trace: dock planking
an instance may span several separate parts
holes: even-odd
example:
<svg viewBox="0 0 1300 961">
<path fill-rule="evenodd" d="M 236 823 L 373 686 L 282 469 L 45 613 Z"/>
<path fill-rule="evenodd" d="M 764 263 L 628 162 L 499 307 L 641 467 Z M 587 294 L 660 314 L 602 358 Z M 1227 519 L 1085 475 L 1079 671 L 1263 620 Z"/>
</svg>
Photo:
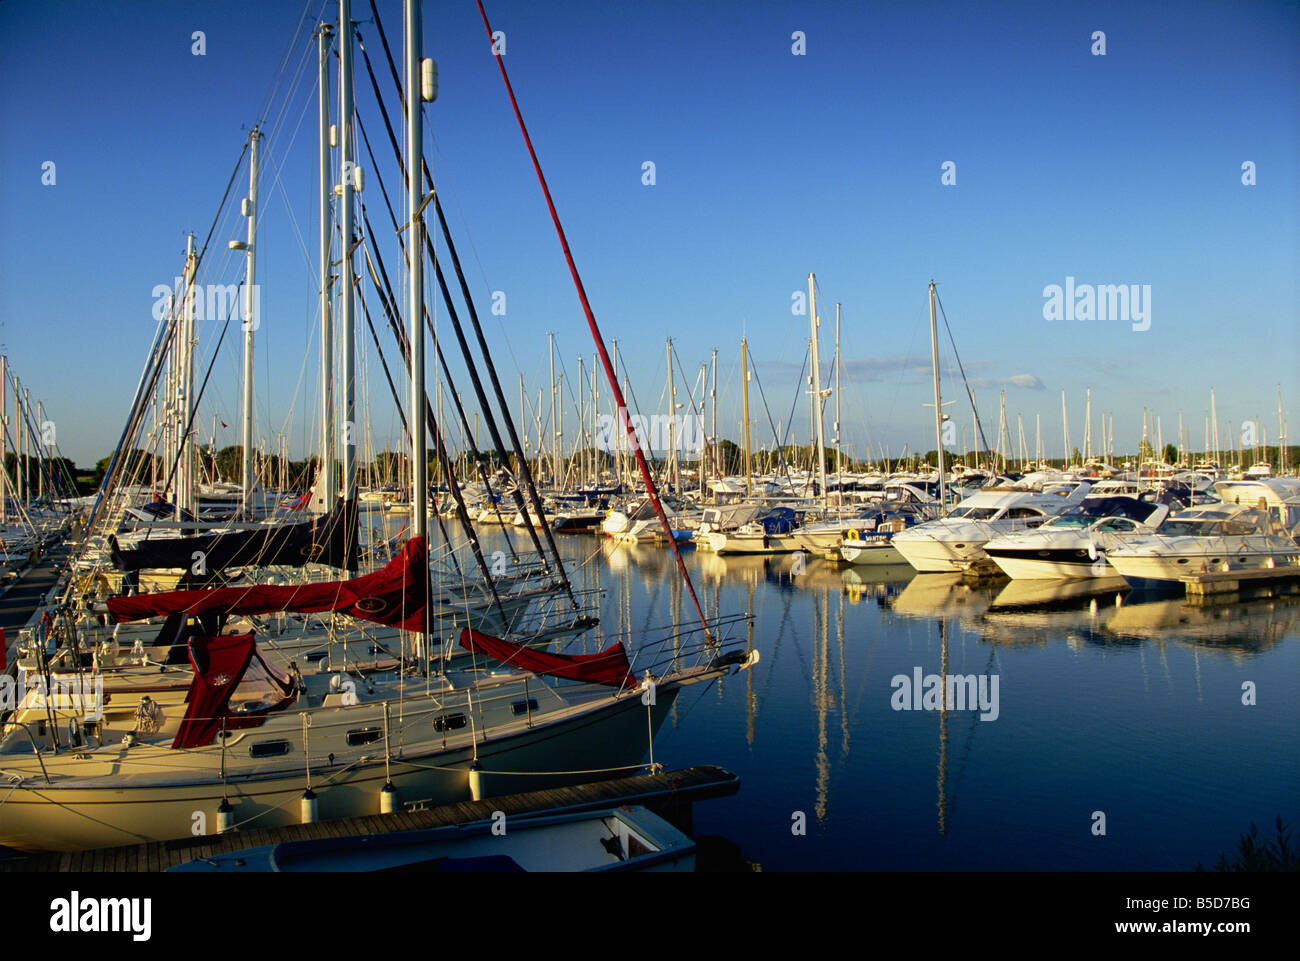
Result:
<svg viewBox="0 0 1300 961">
<path fill-rule="evenodd" d="M 18 855 L 0 862 L 0 872 L 157 872 L 200 857 L 211 857 L 250 848 L 296 840 L 319 839 L 429 829 L 491 820 L 497 810 L 514 817 L 576 813 L 627 804 L 642 804 L 672 820 L 678 811 L 688 811 L 690 802 L 731 795 L 739 790 L 739 777 L 717 766 L 706 765 L 666 772 L 625 777 L 387 815 L 379 814 L 269 828 L 79 852 Z"/>
<path fill-rule="evenodd" d="M 0 628 L 4 629 L 6 646 L 12 648 L 18 641 L 19 630 L 26 625 L 49 591 L 57 585 L 70 551 L 65 544 L 46 550 L 35 564 L 23 570 L 18 579 L 0 588 Z M 12 665 L 15 661 L 8 650 L 6 664 Z"/>
<path fill-rule="evenodd" d="M 1300 580 L 1300 566 L 1285 565 L 1275 567 L 1233 571 L 1209 571 L 1186 575 L 1181 578 L 1188 600 L 1195 603 L 1218 603 L 1231 602 L 1239 593 L 1268 592 L 1275 588 L 1293 588 Z"/>
</svg>

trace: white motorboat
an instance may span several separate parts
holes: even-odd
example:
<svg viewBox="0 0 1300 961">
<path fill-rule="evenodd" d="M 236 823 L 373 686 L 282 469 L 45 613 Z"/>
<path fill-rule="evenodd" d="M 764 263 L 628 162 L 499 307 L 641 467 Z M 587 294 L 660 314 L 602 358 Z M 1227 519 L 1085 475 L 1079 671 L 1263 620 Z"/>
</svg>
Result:
<svg viewBox="0 0 1300 961">
<path fill-rule="evenodd" d="M 1034 528 L 1061 511 L 1082 501 L 1089 489 L 1087 482 L 1076 485 L 1050 485 L 1041 492 L 1002 487 L 984 490 L 962 501 L 948 517 L 927 522 L 894 535 L 892 543 L 912 566 L 922 572 L 957 572 L 988 558 L 983 549 L 988 541 L 997 536 Z"/>
<path fill-rule="evenodd" d="M 984 546 L 985 553 L 1012 579 L 1065 579 L 1116 576 L 1106 559 L 1107 552 L 1144 533 L 1151 533 L 1171 513 L 1168 506 L 1124 496 L 1085 499 L 1082 504 L 1072 507 L 1033 530 L 996 537 Z"/>
<path fill-rule="evenodd" d="M 1215 504 L 1190 508 L 1166 520 L 1154 533 L 1133 539 L 1106 554 L 1110 565 L 1136 589 L 1155 590 L 1181 589 L 1180 578 L 1195 573 L 1250 571 L 1300 564 L 1300 546 L 1275 515 L 1263 509 L 1232 504 Z"/>
</svg>

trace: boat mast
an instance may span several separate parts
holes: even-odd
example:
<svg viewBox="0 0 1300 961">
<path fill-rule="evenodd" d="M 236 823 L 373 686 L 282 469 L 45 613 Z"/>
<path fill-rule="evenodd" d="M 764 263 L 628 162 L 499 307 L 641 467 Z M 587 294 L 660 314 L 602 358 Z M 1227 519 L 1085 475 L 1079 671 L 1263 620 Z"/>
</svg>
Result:
<svg viewBox="0 0 1300 961">
<path fill-rule="evenodd" d="M 943 417 L 941 399 L 937 339 L 937 323 L 935 305 L 935 284 L 932 280 L 929 285 L 929 305 L 932 351 L 933 384 L 939 490 L 939 507 L 941 515 L 946 513 L 946 486 L 942 426 Z"/>
<path fill-rule="evenodd" d="M 744 432 L 744 457 L 747 498 L 752 496 L 750 429 L 748 394 L 749 375 L 747 357 L 747 340 L 742 336 L 742 358 L 742 381 Z"/>
<path fill-rule="evenodd" d="M 1000 417 L 998 451 L 1001 462 L 1001 469 L 1003 473 L 1007 473 L 1007 456 L 1009 445 L 1009 438 L 1006 417 L 1005 390 L 1001 390 L 1000 395 Z"/>
<path fill-rule="evenodd" d="M 45 483 L 45 466 L 52 454 L 48 446 L 42 452 L 41 445 L 45 442 L 42 434 L 42 439 L 36 442 L 38 458 L 38 500 L 44 500 L 46 492 Z M 42 426 L 45 422 L 43 402 L 38 400 L 37 405 L 37 417 L 35 423 L 37 431 L 42 431 Z"/>
<path fill-rule="evenodd" d="M 548 332 L 548 344 L 550 371 L 551 404 L 550 419 L 552 431 L 552 489 L 559 488 L 559 440 L 557 431 L 556 392 L 556 385 L 554 359 L 554 332 Z"/>
<path fill-rule="evenodd" d="M 242 438 L 243 454 L 242 477 L 242 505 L 244 518 L 250 518 L 252 511 L 253 470 L 254 370 L 254 335 L 261 319 L 254 313 L 259 309 L 255 278 L 259 161 L 258 144 L 261 136 L 256 125 L 249 134 L 250 149 L 249 194 L 243 206 L 248 221 L 245 254 L 244 312 L 242 328 L 244 332 Z"/>
<path fill-rule="evenodd" d="M 1084 448 L 1084 454 L 1085 462 L 1091 458 L 1091 439 L 1092 435 L 1091 418 L 1091 391 L 1088 387 L 1087 394 L 1085 417 Z"/>
<path fill-rule="evenodd" d="M 711 463 L 713 475 L 715 481 L 720 478 L 720 468 L 718 462 L 718 443 L 716 419 L 717 413 L 716 395 L 717 379 L 717 348 L 712 348 L 712 373 L 711 404 L 712 410 L 710 436 Z M 1279 384 L 1279 419 L 1280 417 L 1280 388 Z"/>
<path fill-rule="evenodd" d="M 611 390 L 611 407 L 619 438 L 613 442 L 614 448 L 612 456 L 616 487 L 621 487 L 623 480 L 623 462 L 622 453 L 627 440 L 624 426 L 620 421 L 621 412 L 617 408 L 617 403 L 615 399 L 615 391 Z M 613 367 L 617 375 L 618 365 L 618 340 L 614 337 L 611 341 L 611 355 Z"/>
<path fill-rule="evenodd" d="M 421 13 L 419 0 L 406 0 L 406 42 L 407 200 L 411 218 L 407 247 L 409 286 L 407 334 L 411 355 L 411 392 L 410 407 L 412 442 L 412 503 L 411 532 L 413 537 L 427 537 L 427 501 L 428 495 L 426 447 L 425 347 L 423 285 L 423 259 L 425 247 L 425 229 L 421 179 L 423 166 L 421 117 L 423 99 L 433 100 L 437 93 L 432 87 L 434 75 L 432 61 L 425 67 L 421 58 Z"/>
<path fill-rule="evenodd" d="M 320 219 L 319 249 L 321 349 L 321 416 L 322 430 L 321 455 L 315 499 L 328 511 L 332 509 L 337 495 L 337 486 L 334 468 L 335 433 L 333 386 L 333 334 L 330 268 L 330 252 L 332 236 L 330 130 L 329 119 L 329 50 L 333 31 L 329 23 L 321 23 L 318 33 L 318 60 Z"/>
<path fill-rule="evenodd" d="M 1213 439 L 1213 447 L 1215 458 L 1216 469 L 1221 468 L 1221 458 L 1220 443 L 1217 420 L 1217 413 L 1214 388 L 1211 388 L 1211 428 Z"/>
<path fill-rule="evenodd" d="M 585 450 L 580 446 L 585 438 L 586 429 L 585 414 L 585 382 L 584 359 L 581 353 L 577 359 L 578 368 L 577 387 L 576 393 L 578 400 L 578 439 L 575 445 L 575 459 L 577 463 L 579 476 L 578 481 L 579 488 L 586 486 L 587 480 L 587 459 Z"/>
<path fill-rule="evenodd" d="M 1066 407 L 1066 393 L 1064 389 L 1062 391 L 1062 410 L 1063 432 L 1063 469 L 1069 466 L 1070 451 L 1069 444 L 1069 440 L 1068 421 Z M 1144 422 L 1144 434 L 1145 432 L 1145 420 Z"/>
<path fill-rule="evenodd" d="M 1282 404 L 1280 382 L 1277 387 L 1278 401 L 1277 405 L 1278 419 L 1278 452 L 1276 468 L 1276 476 L 1283 476 L 1286 471 L 1286 451 L 1285 442 L 1286 436 Z"/>
<path fill-rule="evenodd" d="M 340 196 L 341 256 L 340 326 L 343 387 L 342 410 L 343 441 L 341 490 L 347 511 L 354 511 L 357 494 L 357 427 L 356 409 L 354 285 L 355 281 L 355 264 L 353 256 L 354 217 L 353 204 L 353 190 L 356 177 L 354 160 L 353 127 L 353 22 L 350 15 L 350 0 L 340 0 L 340 24 L 339 71 L 340 89 L 339 132 L 341 184 Z M 419 436 L 419 443 L 423 445 L 424 437 Z"/>
<path fill-rule="evenodd" d="M 178 384 L 181 403 L 177 418 L 176 426 L 180 457 L 175 513 L 176 520 L 182 520 L 185 512 L 194 513 L 195 502 L 193 488 L 193 447 L 190 442 L 188 429 L 192 410 L 194 321 L 194 305 L 196 294 L 194 283 L 197 269 L 197 258 L 194 248 L 194 235 L 190 234 L 187 241 L 187 249 L 184 314 L 178 346 L 180 359 Z"/>
<path fill-rule="evenodd" d="M 840 351 L 840 336 L 841 304 L 837 301 L 836 308 L 835 349 L 835 385 L 834 389 L 835 397 L 834 440 L 836 451 L 836 471 L 840 505 L 843 506 L 842 453 L 840 432 L 841 428 L 840 375 L 841 362 Z"/>
<path fill-rule="evenodd" d="M 669 482 L 674 488 L 674 492 L 680 492 L 680 480 L 676 447 L 676 434 L 675 427 L 676 417 L 675 384 L 673 375 L 672 352 L 672 340 L 668 337 L 666 345 L 668 404 L 669 408 L 668 436 L 668 474 Z"/>
<path fill-rule="evenodd" d="M 818 335 L 819 321 L 816 307 L 814 274 L 810 272 L 809 277 L 811 341 L 812 385 L 813 412 L 817 458 L 817 472 L 822 493 L 823 507 L 828 506 L 828 495 L 826 487 L 824 437 L 822 418 L 822 398 L 820 376 L 818 345 L 819 339 Z"/>
<path fill-rule="evenodd" d="M 710 442 L 705 432 L 706 401 L 705 396 L 709 386 L 708 363 L 701 363 L 701 383 L 700 406 L 697 414 L 693 409 L 692 419 L 699 417 L 695 422 L 699 428 L 695 435 L 702 438 L 697 465 L 699 491 L 702 497 L 706 490 L 706 456 L 710 448 Z"/>
</svg>

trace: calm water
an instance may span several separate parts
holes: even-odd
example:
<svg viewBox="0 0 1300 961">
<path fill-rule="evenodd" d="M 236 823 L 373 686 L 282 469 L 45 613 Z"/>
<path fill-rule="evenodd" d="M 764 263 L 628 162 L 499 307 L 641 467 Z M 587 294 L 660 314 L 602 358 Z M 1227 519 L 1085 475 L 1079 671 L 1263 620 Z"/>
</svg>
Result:
<svg viewBox="0 0 1300 961">
<path fill-rule="evenodd" d="M 1189 870 L 1214 864 L 1255 821 L 1266 835 L 1278 813 L 1291 822 L 1300 814 L 1300 637 L 1300 597 L 1245 602 L 1222 608 L 1195 608 L 1182 601 L 1130 598 L 1119 588 L 1091 596 L 1062 597 L 999 584 L 972 587 L 949 575 L 914 575 L 909 568 L 838 568 L 810 557 L 802 574 L 790 574 L 791 558 L 725 558 L 690 548 L 683 555 L 708 615 L 753 611 L 752 642 L 763 658 L 755 670 L 683 692 L 655 742 L 655 758 L 669 768 L 714 763 L 742 776 L 737 796 L 696 805 L 696 834 L 724 834 L 765 870 Z M 593 536 L 556 536 L 576 587 L 603 590 L 600 644 L 693 614 L 666 546 L 623 547 Z M 998 717 L 982 722 L 978 711 L 895 710 L 892 677 L 920 673 L 997 676 Z M 1243 682 L 1255 683 L 1257 706 L 1243 706 Z M 498 549 L 503 535 L 485 531 L 484 548 Z M 1105 836 L 1094 835 L 1094 812 L 1104 812 Z M 795 835 L 796 811 L 803 814 L 807 833 Z"/>
</svg>

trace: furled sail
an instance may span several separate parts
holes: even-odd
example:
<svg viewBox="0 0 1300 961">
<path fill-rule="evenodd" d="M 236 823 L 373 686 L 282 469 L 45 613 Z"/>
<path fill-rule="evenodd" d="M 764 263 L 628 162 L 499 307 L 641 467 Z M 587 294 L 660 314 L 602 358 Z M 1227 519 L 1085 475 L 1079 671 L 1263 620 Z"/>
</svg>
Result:
<svg viewBox="0 0 1300 961">
<path fill-rule="evenodd" d="M 146 539 L 131 547 L 122 547 L 114 536 L 109 538 L 111 556 L 117 569 L 124 572 L 161 568 L 191 569 L 199 555 L 207 571 L 219 571 L 230 567 L 279 565 L 300 567 L 308 563 L 318 563 L 355 570 L 355 560 L 349 568 L 348 553 L 355 555 L 357 536 L 345 522 L 347 515 L 340 503 L 331 513 L 314 517 L 306 521 L 251 530 L 183 537 Z"/>
<path fill-rule="evenodd" d="M 616 643 L 595 655 L 564 655 L 527 648 L 469 628 L 461 630 L 460 643 L 469 651 L 483 654 L 504 664 L 537 673 L 586 682 L 598 683 L 616 687 L 633 686 L 637 684 L 622 644 Z"/>
<path fill-rule="evenodd" d="M 426 631 L 430 588 L 426 538 L 411 538 L 388 565 L 372 573 L 348 580 L 303 585 L 231 587 L 203 590 L 186 590 L 112 598 L 107 601 L 108 610 L 117 621 L 130 621 L 174 614 L 197 616 L 213 614 L 254 615 L 277 612 L 318 613 L 333 611 L 369 621 L 412 631 Z"/>
</svg>

